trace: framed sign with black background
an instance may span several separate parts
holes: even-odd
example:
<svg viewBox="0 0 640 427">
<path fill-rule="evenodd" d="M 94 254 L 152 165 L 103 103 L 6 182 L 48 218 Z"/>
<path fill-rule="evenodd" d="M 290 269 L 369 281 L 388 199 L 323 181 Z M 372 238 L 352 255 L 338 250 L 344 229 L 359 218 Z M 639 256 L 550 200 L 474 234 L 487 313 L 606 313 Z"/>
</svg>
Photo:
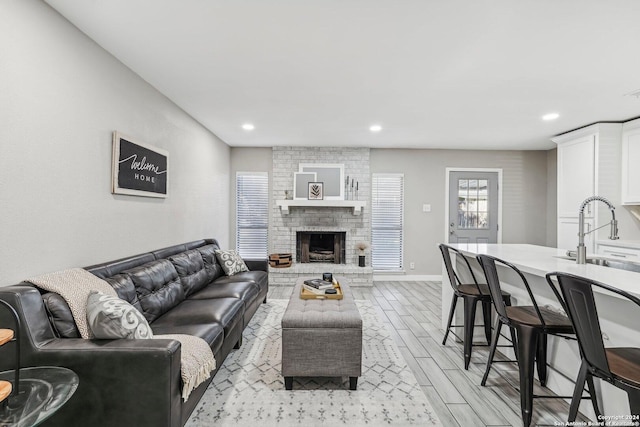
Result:
<svg viewBox="0 0 640 427">
<path fill-rule="evenodd" d="M 161 198 L 167 197 L 168 179 L 168 152 L 164 150 L 139 142 L 135 142 L 130 138 L 114 131 L 113 139 L 112 193 Z"/>
</svg>

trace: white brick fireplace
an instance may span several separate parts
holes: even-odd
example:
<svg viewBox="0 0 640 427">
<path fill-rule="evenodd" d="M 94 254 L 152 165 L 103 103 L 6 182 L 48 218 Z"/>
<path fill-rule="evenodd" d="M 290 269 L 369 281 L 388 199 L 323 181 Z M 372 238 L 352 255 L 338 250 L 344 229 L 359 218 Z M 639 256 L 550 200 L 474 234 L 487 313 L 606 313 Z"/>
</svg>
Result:
<svg viewBox="0 0 640 427">
<path fill-rule="evenodd" d="M 368 148 L 312 147 L 273 147 L 273 158 L 272 200 L 271 205 L 272 212 L 269 230 L 271 253 L 292 253 L 294 258 L 294 265 L 288 268 L 269 268 L 270 285 L 292 285 L 299 276 L 320 276 L 324 271 L 348 278 L 350 284 L 354 286 L 371 286 L 373 282 L 373 270 L 370 264 L 370 249 L 366 250 L 366 267 L 358 267 L 358 251 L 355 244 L 366 241 L 370 248 L 371 237 L 371 203 L 370 152 Z M 348 207 L 308 206 L 289 207 L 288 213 L 283 211 L 276 201 L 285 199 L 285 190 L 292 191 L 294 186 L 294 172 L 298 172 L 300 163 L 337 164 L 344 164 L 344 175 L 358 183 L 358 200 L 364 202 L 365 206 L 359 213 Z M 327 232 L 345 232 L 345 264 L 315 262 L 311 263 L 296 263 L 296 234 L 300 231 Z"/>
</svg>

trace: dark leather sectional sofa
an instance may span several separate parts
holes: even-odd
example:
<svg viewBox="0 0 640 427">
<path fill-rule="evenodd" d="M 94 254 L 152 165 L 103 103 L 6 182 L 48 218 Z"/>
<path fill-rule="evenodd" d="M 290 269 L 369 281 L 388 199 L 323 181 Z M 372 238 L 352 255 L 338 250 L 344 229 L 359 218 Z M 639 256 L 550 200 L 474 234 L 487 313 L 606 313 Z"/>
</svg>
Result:
<svg viewBox="0 0 640 427">
<path fill-rule="evenodd" d="M 268 287 L 267 260 L 244 260 L 251 271 L 226 277 L 213 252 L 220 247 L 215 239 L 206 239 L 174 246 L 85 268 L 109 282 L 121 298 L 133 304 L 149 321 L 154 334 L 190 334 L 203 338 L 213 350 L 217 366 L 210 379 L 194 390 L 186 402 L 181 399 L 180 344 L 174 340 L 91 340 L 81 339 L 66 302 L 57 294 L 43 293 L 28 282 L 0 288 L 0 298 L 11 304 L 18 313 L 22 324 L 20 342 L 22 366 L 63 366 L 71 369 L 79 375 L 79 387 L 66 405 L 42 425 L 49 426 L 183 426 L 202 396 L 211 380 L 230 352 L 242 344 L 242 332 L 262 302 L 266 302 Z M 0 358 L 0 367 L 4 370 L 11 368 L 13 352 L 4 352 Z M 13 325 L 5 310 L 0 310 L 0 325 Z"/>
</svg>

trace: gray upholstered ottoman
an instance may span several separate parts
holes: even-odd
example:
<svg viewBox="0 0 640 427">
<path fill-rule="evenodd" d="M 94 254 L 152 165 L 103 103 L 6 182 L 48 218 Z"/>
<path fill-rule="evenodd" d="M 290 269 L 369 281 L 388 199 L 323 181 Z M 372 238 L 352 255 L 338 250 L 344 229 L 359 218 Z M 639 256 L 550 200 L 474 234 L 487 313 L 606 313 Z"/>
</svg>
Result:
<svg viewBox="0 0 640 427">
<path fill-rule="evenodd" d="M 361 373 L 362 351 L 362 320 L 348 285 L 344 279 L 339 279 L 345 297 L 340 300 L 305 300 L 300 298 L 300 289 L 305 278 L 300 278 L 297 282 L 287 308 L 282 319 L 282 373 L 287 391 L 292 389 L 294 376 L 322 376 L 327 377 L 348 376 L 350 380 L 350 389 L 354 391 L 357 387 L 357 380 Z"/>
</svg>

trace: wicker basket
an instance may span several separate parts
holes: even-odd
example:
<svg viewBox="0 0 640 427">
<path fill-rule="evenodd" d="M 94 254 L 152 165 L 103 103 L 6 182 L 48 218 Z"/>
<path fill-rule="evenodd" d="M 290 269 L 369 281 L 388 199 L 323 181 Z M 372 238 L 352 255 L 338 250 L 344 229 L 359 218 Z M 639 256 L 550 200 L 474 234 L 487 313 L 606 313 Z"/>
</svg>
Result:
<svg viewBox="0 0 640 427">
<path fill-rule="evenodd" d="M 279 253 L 275 254 L 269 254 L 269 265 L 274 268 L 286 268 L 292 266 L 292 254 L 288 253 Z"/>
</svg>

